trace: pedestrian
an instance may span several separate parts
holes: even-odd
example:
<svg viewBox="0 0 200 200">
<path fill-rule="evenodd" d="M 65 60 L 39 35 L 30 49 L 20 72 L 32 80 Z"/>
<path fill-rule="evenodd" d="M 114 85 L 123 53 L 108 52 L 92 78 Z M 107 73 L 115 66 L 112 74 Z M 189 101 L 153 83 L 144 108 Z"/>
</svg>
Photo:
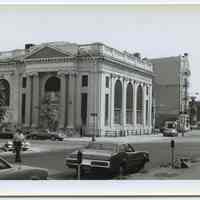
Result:
<svg viewBox="0 0 200 200">
<path fill-rule="evenodd" d="M 80 137 L 84 136 L 83 135 L 83 130 L 81 126 L 80 131 Z"/>
<path fill-rule="evenodd" d="M 17 129 L 16 133 L 13 138 L 13 144 L 15 155 L 15 163 L 20 163 L 22 162 L 21 158 L 21 154 L 22 142 L 24 141 L 24 137 L 23 134 L 20 129 Z"/>
</svg>

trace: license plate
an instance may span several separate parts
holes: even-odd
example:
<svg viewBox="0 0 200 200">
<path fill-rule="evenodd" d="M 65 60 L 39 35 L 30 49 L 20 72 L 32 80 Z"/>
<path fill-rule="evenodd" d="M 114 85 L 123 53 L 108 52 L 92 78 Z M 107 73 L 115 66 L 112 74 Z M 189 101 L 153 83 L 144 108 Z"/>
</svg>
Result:
<svg viewBox="0 0 200 200">
<path fill-rule="evenodd" d="M 84 165 L 91 165 L 91 160 L 89 160 L 83 159 L 81 164 Z"/>
</svg>

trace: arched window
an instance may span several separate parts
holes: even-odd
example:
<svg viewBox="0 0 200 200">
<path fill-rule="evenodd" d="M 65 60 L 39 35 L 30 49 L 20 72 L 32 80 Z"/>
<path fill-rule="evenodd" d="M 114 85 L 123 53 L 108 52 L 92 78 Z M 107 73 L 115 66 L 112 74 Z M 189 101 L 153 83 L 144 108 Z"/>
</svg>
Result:
<svg viewBox="0 0 200 200">
<path fill-rule="evenodd" d="M 10 104 L 10 86 L 8 81 L 4 79 L 0 79 L 0 94 L 1 104 L 4 106 L 9 106 Z"/>
<path fill-rule="evenodd" d="M 142 124 L 143 122 L 143 90 L 141 85 L 139 85 L 137 89 L 137 124 Z"/>
<path fill-rule="evenodd" d="M 119 124 L 121 123 L 121 119 L 122 105 L 122 85 L 120 80 L 117 80 L 115 84 L 114 95 L 114 122 L 115 124 Z"/>
<path fill-rule="evenodd" d="M 47 81 L 45 85 L 45 91 L 48 92 L 56 92 L 60 91 L 60 79 L 56 77 L 50 77 Z"/>
<path fill-rule="evenodd" d="M 50 77 L 46 82 L 45 87 L 45 91 L 46 95 L 50 97 L 51 101 L 55 101 L 53 102 L 59 101 L 60 84 L 60 79 L 54 76 L 52 77 Z"/>
<path fill-rule="evenodd" d="M 146 100 L 146 115 L 145 113 L 146 117 L 146 125 L 149 125 L 149 102 L 150 101 Z"/>
<path fill-rule="evenodd" d="M 128 124 L 132 124 L 133 122 L 133 87 L 131 83 L 129 83 L 126 90 L 126 123 Z"/>
</svg>

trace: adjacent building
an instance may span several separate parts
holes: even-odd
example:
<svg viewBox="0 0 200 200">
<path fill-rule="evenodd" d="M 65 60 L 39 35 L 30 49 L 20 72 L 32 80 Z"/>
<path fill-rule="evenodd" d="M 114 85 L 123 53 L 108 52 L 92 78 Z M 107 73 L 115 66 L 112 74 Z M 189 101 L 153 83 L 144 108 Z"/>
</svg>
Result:
<svg viewBox="0 0 200 200">
<path fill-rule="evenodd" d="M 182 55 L 171 57 L 167 57 L 151 59 L 155 76 L 154 81 L 153 87 L 155 103 L 154 109 L 155 111 L 155 127 L 163 127 L 164 121 L 169 120 L 179 120 L 182 116 L 183 123 L 189 126 L 189 93 L 190 71 L 190 67 L 187 52 L 183 56 Z"/>
<path fill-rule="evenodd" d="M 152 90 L 153 68 L 152 64 L 146 59 L 141 59 L 139 54 L 131 54 L 127 52 L 122 52 L 118 50 L 101 43 L 96 43 L 81 45 L 65 42 L 53 42 L 36 45 L 30 44 L 26 44 L 24 49 L 9 51 L 0 53 L 0 80 L 3 84 L 6 97 L 6 102 L 7 112 L 5 121 L 29 127 L 39 127 L 45 124 L 41 119 L 42 102 L 46 97 L 50 98 L 58 124 L 58 128 L 71 129 L 75 130 L 84 129 L 87 134 L 95 134 L 101 136 L 107 134 L 140 134 L 151 133 L 152 127 Z"/>
<path fill-rule="evenodd" d="M 190 112 L 189 111 L 190 115 L 190 123 L 192 127 L 198 127 L 199 129 L 200 123 L 200 101 L 196 100 L 196 97 L 194 96 L 192 96 L 190 101 L 189 104 L 190 110 L 189 108 Z"/>
</svg>

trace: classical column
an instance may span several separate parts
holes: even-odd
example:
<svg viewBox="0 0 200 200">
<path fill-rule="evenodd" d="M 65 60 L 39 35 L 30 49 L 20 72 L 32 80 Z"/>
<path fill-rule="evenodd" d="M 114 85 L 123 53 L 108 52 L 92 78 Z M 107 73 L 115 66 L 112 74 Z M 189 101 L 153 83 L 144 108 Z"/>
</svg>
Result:
<svg viewBox="0 0 200 200">
<path fill-rule="evenodd" d="M 65 127 L 66 117 L 66 74 L 64 72 L 57 75 L 61 76 L 60 77 L 61 86 L 60 89 L 60 98 L 59 113 L 59 126 L 60 128 L 64 128 Z"/>
<path fill-rule="evenodd" d="M 127 79 L 123 78 L 122 89 L 122 122 L 121 120 L 122 124 L 123 131 L 125 129 L 126 123 L 126 87 L 127 83 L 126 85 L 126 80 Z"/>
<path fill-rule="evenodd" d="M 76 93 L 75 88 L 75 75 L 76 74 L 73 73 L 69 74 L 68 95 L 68 101 L 66 101 L 68 104 L 68 111 L 67 116 L 68 114 L 68 127 L 73 128 L 74 128 L 75 122 L 75 117 L 74 119 L 75 115 L 74 116 L 75 112 L 75 108 L 74 110 L 75 102 L 75 91 Z"/>
<path fill-rule="evenodd" d="M 133 123 L 135 130 L 137 127 L 137 86 L 136 81 L 134 81 L 133 88 Z"/>
<path fill-rule="evenodd" d="M 33 100 L 32 115 L 32 127 L 38 127 L 39 123 L 39 75 L 38 73 L 34 73 L 33 76 L 33 95 L 32 102 Z"/>
<path fill-rule="evenodd" d="M 150 84 L 149 89 L 149 123 L 148 125 L 151 129 L 152 125 L 152 87 Z"/>
<path fill-rule="evenodd" d="M 76 75 L 75 89 L 76 93 L 75 96 L 76 96 L 75 100 L 74 104 L 75 102 L 75 110 L 74 108 L 75 114 L 75 126 L 79 128 L 80 128 L 81 124 L 82 126 L 81 113 L 81 76 L 78 72 Z"/>
<path fill-rule="evenodd" d="M 143 126 L 146 127 L 146 84 L 143 84 Z"/>
<path fill-rule="evenodd" d="M 114 81 L 115 81 L 113 76 L 111 73 L 111 79 L 110 84 L 111 82 L 110 91 L 110 107 L 109 105 L 110 111 L 110 127 L 113 128 L 114 120 Z"/>
<path fill-rule="evenodd" d="M 26 126 L 30 126 L 31 124 L 31 107 L 32 103 L 31 99 L 32 101 L 32 97 L 31 93 L 32 95 L 32 90 L 31 83 L 32 77 L 29 75 L 28 74 L 26 78 L 27 78 L 26 96 L 26 107 L 25 111 L 26 109 L 25 116 L 25 124 Z"/>
</svg>

